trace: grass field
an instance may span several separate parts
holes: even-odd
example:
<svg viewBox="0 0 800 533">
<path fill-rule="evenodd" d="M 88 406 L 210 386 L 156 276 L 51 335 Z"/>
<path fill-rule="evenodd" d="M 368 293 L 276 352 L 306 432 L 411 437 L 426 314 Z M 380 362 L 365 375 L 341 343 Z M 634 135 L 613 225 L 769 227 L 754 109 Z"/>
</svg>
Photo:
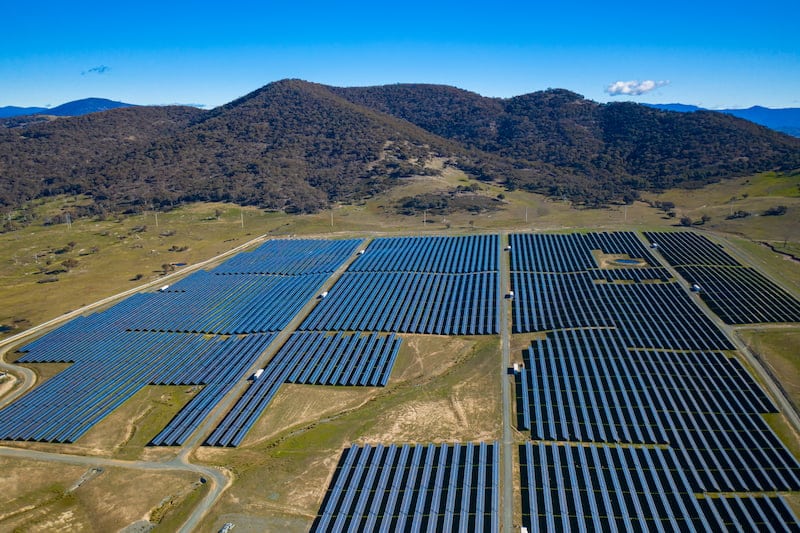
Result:
<svg viewBox="0 0 800 533">
<path fill-rule="evenodd" d="M 753 352 L 760 357 L 775 376 L 779 376 L 780 381 L 784 389 L 796 407 L 800 410 L 800 327 L 782 329 L 767 329 L 763 330 L 753 329 L 739 330 L 738 334 Z"/>
<path fill-rule="evenodd" d="M 0 478 L 0 531 L 115 531 L 139 520 L 148 519 L 163 507 L 163 520 L 169 520 L 171 514 L 185 512 L 192 502 L 186 501 L 197 485 L 198 478 L 195 474 L 166 472 L 156 473 L 113 468 L 94 474 L 85 466 L 62 465 L 28 460 L 0 458 L 0 468 L 4 474 Z M 165 505 L 171 499 L 174 505 Z"/>
</svg>

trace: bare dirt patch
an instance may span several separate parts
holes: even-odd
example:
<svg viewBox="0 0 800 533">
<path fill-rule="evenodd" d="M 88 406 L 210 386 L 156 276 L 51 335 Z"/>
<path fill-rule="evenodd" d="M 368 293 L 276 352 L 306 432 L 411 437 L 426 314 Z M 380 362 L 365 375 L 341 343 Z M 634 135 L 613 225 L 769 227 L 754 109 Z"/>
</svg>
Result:
<svg viewBox="0 0 800 533">
<path fill-rule="evenodd" d="M 149 515 L 163 499 L 185 490 L 198 480 L 197 474 L 172 472 L 147 472 L 125 469 L 105 469 L 99 473 L 87 475 L 87 467 L 18 459 L 0 458 L 0 468 L 4 474 L 0 478 L 0 531 L 116 531 Z"/>
<path fill-rule="evenodd" d="M 0 398 L 9 393 L 17 386 L 18 380 L 16 376 L 12 374 L 6 373 L 4 376 L 0 377 Z"/>
<path fill-rule="evenodd" d="M 493 341 L 454 338 L 443 349 L 432 353 L 417 352 L 412 361 L 418 364 L 408 366 L 408 381 L 413 387 L 422 389 L 419 394 L 411 394 L 393 407 L 379 414 L 375 421 L 373 432 L 365 434 L 359 441 L 378 443 L 465 441 L 490 440 L 499 438 L 500 426 L 499 381 L 499 346 Z M 409 372 L 413 368 L 422 368 L 421 372 L 413 373 Z M 408 342 L 411 348 L 419 348 L 419 344 Z"/>
</svg>

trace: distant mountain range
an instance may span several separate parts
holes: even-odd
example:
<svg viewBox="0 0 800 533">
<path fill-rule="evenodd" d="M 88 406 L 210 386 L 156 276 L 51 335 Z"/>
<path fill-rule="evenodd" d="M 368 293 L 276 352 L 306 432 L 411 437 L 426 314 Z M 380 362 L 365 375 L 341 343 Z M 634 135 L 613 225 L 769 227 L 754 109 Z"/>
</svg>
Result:
<svg viewBox="0 0 800 533">
<path fill-rule="evenodd" d="M 745 109 L 726 109 L 710 110 L 741 118 L 796 137 L 800 137 L 800 108 L 782 108 L 776 109 L 756 106 Z M 642 104 L 653 108 L 670 111 L 683 112 L 708 111 L 707 109 L 691 105 L 675 103 L 671 104 Z"/>
<path fill-rule="evenodd" d="M 634 199 L 639 191 L 698 186 L 721 179 L 767 170 L 800 169 L 800 140 L 726 114 L 713 112 L 673 113 L 631 103 L 596 103 L 568 90 L 552 89 L 505 99 L 491 98 L 445 85 L 401 84 L 376 87 L 337 88 L 299 80 L 283 80 L 269 84 L 224 106 L 207 111 L 185 106 L 130 107 L 40 122 L 11 119 L 0 121 L 0 206 L 17 206 L 31 199 L 58 194 L 86 194 L 95 198 L 85 214 L 144 209 L 187 201 L 229 201 L 271 209 L 309 212 L 328 206 L 330 202 L 359 200 L 403 182 L 405 177 L 437 173 L 425 164 L 435 157 L 480 179 L 545 194 L 568 197 L 589 207 Z"/>
<path fill-rule="evenodd" d="M 30 115 L 44 115 L 65 117 L 66 116 L 79 116 L 91 113 L 124 107 L 129 107 L 133 105 L 121 102 L 100 98 L 86 98 L 65 103 L 56 107 L 51 108 L 31 107 L 20 107 L 12 106 L 0 107 L 0 118 L 6 118 Z"/>
</svg>

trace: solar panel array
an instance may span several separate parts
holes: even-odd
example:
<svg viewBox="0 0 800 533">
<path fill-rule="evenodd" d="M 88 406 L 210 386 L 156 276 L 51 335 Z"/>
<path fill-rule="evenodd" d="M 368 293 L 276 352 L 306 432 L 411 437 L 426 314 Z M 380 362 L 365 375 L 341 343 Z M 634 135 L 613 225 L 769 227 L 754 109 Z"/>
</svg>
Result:
<svg viewBox="0 0 800 533">
<path fill-rule="evenodd" d="M 530 531 L 733 531 L 743 527 L 747 531 L 798 531 L 799 525 L 782 497 L 744 497 L 696 498 L 672 450 L 657 448 L 641 448 L 613 446 L 575 446 L 528 442 L 520 447 L 523 525 Z"/>
<path fill-rule="evenodd" d="M 692 487 L 699 491 L 722 492 L 800 490 L 800 465 L 769 428 L 760 415 L 778 411 L 739 363 L 723 354 L 711 352 L 628 351 L 616 332 L 608 330 L 555 331 L 546 340 L 532 343 L 518 380 L 520 429 L 530 429 L 533 440 L 671 445 L 674 449 Z"/>
<path fill-rule="evenodd" d="M 593 530 L 731 530 L 746 524 L 749 530 L 800 530 L 792 513 L 781 498 L 737 497 L 733 494 L 800 490 L 800 465 L 763 420 L 763 414 L 778 411 L 740 363 L 720 350 L 734 350 L 733 345 L 668 275 L 661 276 L 657 260 L 633 234 L 611 239 L 607 234 L 565 235 L 511 235 L 514 332 L 548 331 L 546 340 L 534 341 L 523 356 L 524 365 L 516 375 L 518 427 L 540 443 L 522 446 L 523 523 L 533 531 Z M 745 270 L 719 248 L 695 235 L 675 243 L 675 256 L 688 263 L 686 270 L 703 261 L 716 262 L 715 270 L 732 274 Z M 592 250 L 640 259 L 649 266 L 631 270 L 643 275 L 597 275 L 618 271 L 599 269 Z M 647 235 L 663 251 L 672 249 L 670 241 L 659 234 Z M 696 498 L 693 493 L 722 493 L 722 498 Z"/>
<path fill-rule="evenodd" d="M 645 237 L 653 244 L 657 245 L 658 250 L 672 266 L 684 266 L 697 265 L 730 266 L 737 267 L 741 264 L 724 250 L 721 246 L 714 243 L 705 237 L 694 232 L 688 231 L 681 232 L 644 232 Z"/>
<path fill-rule="evenodd" d="M 182 444 L 234 384 L 243 378 L 280 329 L 284 327 L 334 270 L 355 252 L 360 240 L 331 241 L 321 240 L 274 240 L 266 243 L 253 252 L 238 255 L 210 272 L 198 272 L 161 292 L 135 295 L 103 312 L 74 320 L 22 348 L 21 362 L 70 362 L 74 364 L 0 412 L 0 439 L 73 442 L 144 386 L 164 384 L 203 385 L 202 389 L 153 440 L 151 444 L 168 445 Z"/>
<path fill-rule="evenodd" d="M 187 404 L 179 418 L 172 420 L 164 430 L 173 440 L 182 442 L 207 413 L 208 404 L 217 402 L 231 385 L 255 360 L 272 339 L 273 334 L 258 334 L 242 338 L 142 332 L 108 332 L 98 328 L 90 333 L 71 325 L 72 333 L 82 345 L 81 352 L 67 355 L 75 363 L 0 412 L 0 438 L 10 440 L 27 440 L 51 442 L 74 442 L 94 425 L 147 385 L 166 384 L 206 384 L 205 388 Z M 64 356 L 55 356 L 59 346 L 65 341 L 66 333 L 58 330 L 59 342 L 45 336 L 28 347 L 31 351 L 20 360 L 26 362 L 65 360 Z"/>
<path fill-rule="evenodd" d="M 586 327 L 617 327 L 627 337 L 628 345 L 645 348 L 689 349 L 702 350 L 734 349 L 732 345 L 692 301 L 677 283 L 596 283 L 602 272 L 654 272 L 639 276 L 637 280 L 662 279 L 661 268 L 626 268 L 610 270 L 599 269 L 591 250 L 598 245 L 603 253 L 621 254 L 642 258 L 649 266 L 658 264 L 641 242 L 631 232 L 617 234 L 511 234 L 511 280 L 514 293 L 512 329 L 515 333 Z M 624 279 L 637 281 L 636 275 L 631 274 Z"/>
<path fill-rule="evenodd" d="M 498 266 L 499 238 L 496 234 L 470 237 L 423 237 L 378 239 L 372 242 L 365 253 L 356 260 L 304 322 L 299 329 L 321 331 L 385 331 L 414 333 L 476 335 L 497 333 L 500 295 Z"/>
<path fill-rule="evenodd" d="M 345 450 L 339 462 L 317 518 L 312 528 L 313 532 L 362 531 L 381 532 L 420 531 L 498 532 L 498 490 L 499 448 L 497 443 L 455 444 L 426 445 L 353 446 Z"/>
<path fill-rule="evenodd" d="M 742 265 L 718 246 L 703 236 L 690 232 L 651 232 L 646 234 L 648 239 L 658 243 L 660 251 L 664 256 L 688 282 L 699 285 L 701 289 L 700 296 L 719 317 L 728 324 L 783 322 L 800 322 L 800 301 L 754 269 Z"/>
<path fill-rule="evenodd" d="M 295 332 L 270 361 L 262 373 L 243 394 L 204 443 L 211 446 L 238 446 L 272 400 L 283 383 L 364 386 L 384 386 L 387 382 L 402 340 L 393 334 L 381 335 L 374 333 L 368 335 L 339 333 L 332 335 L 314 332 Z"/>
<path fill-rule="evenodd" d="M 280 239 L 269 241 L 252 251 L 240 253 L 213 270 L 217 274 L 251 274 L 304 275 L 334 272 L 362 241 L 359 239 L 339 240 L 287 239 Z"/>
</svg>

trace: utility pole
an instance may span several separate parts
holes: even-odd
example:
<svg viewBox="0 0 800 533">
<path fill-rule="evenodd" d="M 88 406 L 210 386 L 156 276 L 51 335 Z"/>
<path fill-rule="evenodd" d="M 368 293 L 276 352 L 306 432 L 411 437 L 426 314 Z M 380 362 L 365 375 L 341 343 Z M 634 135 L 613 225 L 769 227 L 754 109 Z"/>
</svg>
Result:
<svg viewBox="0 0 800 533">
<path fill-rule="evenodd" d="M 528 209 L 526 206 L 525 211 L 525 222 L 527 225 L 528 221 Z"/>
<path fill-rule="evenodd" d="M 243 209 L 244 208 L 240 208 L 240 217 L 241 227 L 243 230 L 244 226 Z"/>
<path fill-rule="evenodd" d="M 158 218 L 158 212 L 156 211 L 154 211 L 155 219 L 155 225 L 157 229 L 159 227 Z"/>
<path fill-rule="evenodd" d="M 67 212 L 66 215 L 66 219 L 67 229 L 70 230 L 71 230 L 71 218 L 69 212 Z"/>
</svg>

